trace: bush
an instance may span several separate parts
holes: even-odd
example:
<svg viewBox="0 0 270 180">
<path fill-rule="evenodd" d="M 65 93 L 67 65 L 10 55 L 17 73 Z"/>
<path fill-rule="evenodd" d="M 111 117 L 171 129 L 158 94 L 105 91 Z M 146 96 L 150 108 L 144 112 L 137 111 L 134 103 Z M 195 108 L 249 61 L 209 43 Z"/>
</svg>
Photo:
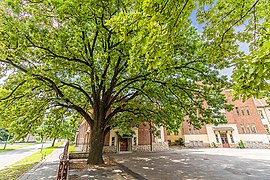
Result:
<svg viewBox="0 0 270 180">
<path fill-rule="evenodd" d="M 212 142 L 212 147 L 217 148 L 218 147 L 215 142 Z"/>
<path fill-rule="evenodd" d="M 41 137 L 39 136 L 37 136 L 36 139 L 36 141 L 41 141 Z"/>
<path fill-rule="evenodd" d="M 11 144 L 15 143 L 15 140 L 14 139 L 10 139 L 9 142 Z"/>
<path fill-rule="evenodd" d="M 239 143 L 238 144 L 240 149 L 241 147 L 241 149 L 245 148 L 245 146 L 242 140 L 241 139 Z"/>
<path fill-rule="evenodd" d="M 183 138 L 180 137 L 179 139 L 175 141 L 176 146 L 177 145 L 184 146 L 184 142 Z"/>
</svg>

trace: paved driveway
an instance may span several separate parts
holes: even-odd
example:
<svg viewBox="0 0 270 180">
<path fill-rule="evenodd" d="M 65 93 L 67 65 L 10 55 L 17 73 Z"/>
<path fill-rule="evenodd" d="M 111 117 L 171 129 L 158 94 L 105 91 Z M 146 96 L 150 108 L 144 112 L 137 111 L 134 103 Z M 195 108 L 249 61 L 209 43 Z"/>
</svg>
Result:
<svg viewBox="0 0 270 180">
<path fill-rule="evenodd" d="M 5 168 L 5 167 L 14 163 L 25 157 L 26 157 L 40 150 L 42 145 L 43 144 L 37 144 L 30 146 L 14 150 L 3 152 L 0 153 L 0 170 Z M 47 147 L 51 145 L 50 141 L 49 143 L 44 143 L 43 148 Z"/>
<path fill-rule="evenodd" d="M 188 179 L 201 179 L 218 180 L 223 179 L 234 180 L 243 179 L 270 180 L 270 150 L 266 149 L 226 149 L 218 148 L 216 149 L 191 149 L 175 150 L 163 152 L 136 153 L 128 154 L 119 154 L 111 155 L 127 173 L 132 174 L 138 179 L 161 180 Z"/>
</svg>

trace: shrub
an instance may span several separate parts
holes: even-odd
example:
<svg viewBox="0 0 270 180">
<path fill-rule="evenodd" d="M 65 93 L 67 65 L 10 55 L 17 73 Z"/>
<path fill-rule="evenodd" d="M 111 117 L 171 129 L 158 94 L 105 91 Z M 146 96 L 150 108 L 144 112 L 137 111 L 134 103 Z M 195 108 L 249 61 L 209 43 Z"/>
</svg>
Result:
<svg viewBox="0 0 270 180">
<path fill-rule="evenodd" d="M 217 148 L 218 147 L 215 142 L 212 142 L 212 147 Z"/>
<path fill-rule="evenodd" d="M 241 149 L 245 148 L 245 146 L 242 140 L 241 139 L 239 143 L 238 144 L 240 149 L 241 147 Z"/>
</svg>

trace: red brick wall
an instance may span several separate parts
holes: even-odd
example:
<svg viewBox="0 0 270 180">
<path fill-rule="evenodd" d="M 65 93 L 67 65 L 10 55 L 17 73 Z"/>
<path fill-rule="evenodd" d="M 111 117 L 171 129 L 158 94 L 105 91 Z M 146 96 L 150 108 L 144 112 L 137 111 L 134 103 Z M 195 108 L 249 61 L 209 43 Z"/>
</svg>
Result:
<svg viewBox="0 0 270 180">
<path fill-rule="evenodd" d="M 187 135 L 191 133 L 189 133 L 189 125 L 191 127 L 192 133 L 191 134 L 197 134 L 198 134 L 196 129 L 195 129 L 190 125 L 189 124 L 188 120 L 184 120 L 186 121 L 183 121 L 182 126 L 183 124 L 183 131 L 184 135 Z M 207 134 L 206 127 L 207 126 L 202 126 L 200 130 L 199 129 L 199 134 Z"/>
<path fill-rule="evenodd" d="M 150 129 L 149 123 L 145 122 L 146 123 L 140 123 L 138 130 L 138 145 L 150 145 L 150 136 L 149 132 L 150 134 L 149 127 Z M 152 137 L 152 142 L 155 142 L 155 140 L 153 136 Z"/>
<path fill-rule="evenodd" d="M 233 97 L 231 96 L 229 91 L 225 91 L 224 94 L 226 95 L 227 101 L 229 104 L 233 104 L 235 106 L 234 109 L 230 112 L 226 112 L 226 116 L 228 121 L 228 123 L 232 123 L 237 124 L 237 127 L 240 134 L 243 134 L 243 132 L 241 128 L 241 124 L 242 124 L 246 127 L 248 125 L 251 127 L 252 124 L 255 124 L 257 131 L 258 134 L 265 134 L 266 132 L 261 121 L 260 117 L 259 117 L 257 109 L 254 102 L 253 98 L 250 98 L 244 102 L 242 102 L 242 98 L 240 97 L 237 98 L 237 100 L 233 101 Z M 250 115 L 247 114 L 247 110 L 246 107 L 248 107 L 250 112 Z M 237 114 L 236 107 L 238 107 L 239 113 L 240 115 Z M 241 111 L 242 106 L 244 109 L 244 116 L 242 113 L 242 109 Z M 246 131 L 247 133 L 247 128 Z"/>
<path fill-rule="evenodd" d="M 84 142 L 85 137 L 86 133 L 87 129 L 88 131 L 89 126 L 86 121 L 82 121 L 82 122 L 79 128 L 79 132 L 77 137 L 79 138 L 76 140 L 78 145 L 82 145 Z"/>
<path fill-rule="evenodd" d="M 235 108 L 231 111 L 230 112 L 226 111 L 226 117 L 229 125 L 230 124 L 236 124 L 238 129 L 238 133 L 243 134 L 242 127 L 241 129 L 241 124 L 243 124 L 246 130 L 246 134 L 248 132 L 246 128 L 248 124 L 252 129 L 252 124 L 254 124 L 255 125 L 257 130 L 257 134 L 266 134 L 266 132 L 261 121 L 256 108 L 253 98 L 250 98 L 244 102 L 243 103 L 241 98 L 237 99 L 238 100 L 232 101 L 233 97 L 231 96 L 229 91 L 223 91 L 223 94 L 225 94 L 227 101 L 228 104 L 232 104 L 239 109 L 240 116 L 238 116 L 238 115 Z M 188 131 L 189 124 L 187 120 L 183 122 L 184 134 L 189 134 L 189 129 Z M 207 127 L 203 126 L 200 130 L 200 134 L 207 134 L 206 128 Z M 251 115 L 247 115 L 247 112 L 246 107 L 248 107 Z M 244 107 L 244 115 L 242 115 L 241 107 Z"/>
</svg>

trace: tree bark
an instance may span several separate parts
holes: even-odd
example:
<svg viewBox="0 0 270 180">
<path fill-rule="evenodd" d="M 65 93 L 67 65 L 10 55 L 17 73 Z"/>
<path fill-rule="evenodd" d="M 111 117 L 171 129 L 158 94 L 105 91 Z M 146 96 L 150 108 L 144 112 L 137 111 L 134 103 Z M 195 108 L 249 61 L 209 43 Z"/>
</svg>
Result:
<svg viewBox="0 0 270 180">
<path fill-rule="evenodd" d="M 103 155 L 102 157 L 103 151 L 104 139 L 104 135 L 103 128 L 96 126 L 96 128 L 91 128 L 90 135 L 90 141 L 89 154 L 87 163 L 90 164 L 96 164 L 94 165 L 100 164 L 104 164 Z"/>
<path fill-rule="evenodd" d="M 55 142 L 56 138 L 53 138 L 52 147 L 54 147 Z"/>
</svg>

